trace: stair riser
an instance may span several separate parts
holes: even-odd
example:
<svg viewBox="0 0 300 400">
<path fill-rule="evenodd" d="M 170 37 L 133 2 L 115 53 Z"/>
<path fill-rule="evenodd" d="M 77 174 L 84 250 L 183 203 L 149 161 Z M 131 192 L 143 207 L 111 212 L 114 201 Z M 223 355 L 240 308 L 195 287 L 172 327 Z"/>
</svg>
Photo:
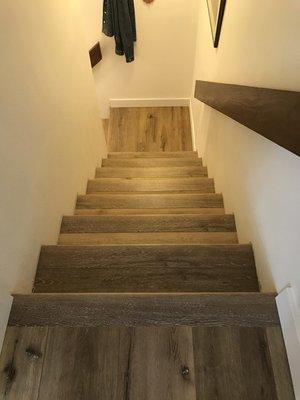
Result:
<svg viewBox="0 0 300 400">
<path fill-rule="evenodd" d="M 131 179 L 107 178 L 103 178 L 88 181 L 87 193 L 106 192 L 166 192 L 195 191 L 205 193 L 214 193 L 214 183 L 213 179 L 205 178 L 167 178 L 157 179 L 145 178 L 139 179 L 135 178 Z"/>
<path fill-rule="evenodd" d="M 109 167 L 97 168 L 96 174 L 96 178 L 149 178 L 153 177 L 156 178 L 179 177 L 191 177 L 200 176 L 207 177 L 207 167 L 190 167 L 174 167 L 170 168 L 166 167 L 141 168 L 137 167 L 133 168 L 119 168 Z"/>
<path fill-rule="evenodd" d="M 176 208 L 160 209 L 162 208 L 142 209 L 144 208 L 137 209 L 131 208 L 133 209 L 86 209 L 75 209 L 75 215 L 83 215 L 87 216 L 98 215 L 109 215 L 113 216 L 120 215 L 124 216 L 129 215 L 156 215 L 167 214 L 178 215 L 182 214 L 207 215 L 224 215 L 226 211 L 222 208 Z"/>
<path fill-rule="evenodd" d="M 189 246 L 184 246 L 61 246 L 46 246 L 42 248 L 34 288 L 34 292 L 120 292 L 227 292 L 258 291 L 258 284 L 251 245 Z"/>
<path fill-rule="evenodd" d="M 168 158 L 164 159 L 160 158 L 151 158 L 147 159 L 103 159 L 102 164 L 103 167 L 145 167 L 172 167 L 185 166 L 183 167 L 190 166 L 202 166 L 202 162 L 201 159 L 187 158 Z"/>
<path fill-rule="evenodd" d="M 198 155 L 196 151 L 188 151 L 168 152 L 161 151 L 159 152 L 111 152 L 108 154 L 108 158 L 111 159 L 137 158 L 191 158 L 198 158 Z"/>
<path fill-rule="evenodd" d="M 78 196 L 77 208 L 91 209 L 96 208 L 122 209 L 133 208 L 135 209 L 140 208 L 194 208 L 192 207 L 201 208 L 223 208 L 223 199 L 221 194 L 205 194 L 201 195 L 195 194 L 142 194 L 138 195 L 134 194 L 128 196 L 119 194 L 112 195 L 106 194 L 101 195 L 88 195 Z"/>
<path fill-rule="evenodd" d="M 69 233 L 60 235 L 59 238 L 58 244 L 63 245 L 150 245 L 160 245 L 165 244 L 169 245 L 196 244 L 234 244 L 238 243 L 237 233 L 231 232 L 208 232 L 193 233 L 189 232 L 173 232 L 159 233 L 82 233 L 73 234 Z"/>
<path fill-rule="evenodd" d="M 61 228 L 61 233 L 79 233 L 112 232 L 201 232 L 234 232 L 236 229 L 233 215 L 170 215 L 145 216 L 90 216 L 67 216 L 63 218 Z"/>
</svg>

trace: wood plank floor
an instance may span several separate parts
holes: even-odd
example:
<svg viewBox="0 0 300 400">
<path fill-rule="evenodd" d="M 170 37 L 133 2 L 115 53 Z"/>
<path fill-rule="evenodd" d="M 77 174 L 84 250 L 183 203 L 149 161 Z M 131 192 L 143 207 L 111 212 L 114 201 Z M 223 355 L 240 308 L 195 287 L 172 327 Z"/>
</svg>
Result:
<svg viewBox="0 0 300 400">
<path fill-rule="evenodd" d="M 192 151 L 192 146 L 190 120 L 188 107 L 162 107 L 142 108 L 115 108 L 111 109 L 108 133 L 108 150 L 112 152 L 161 151 Z"/>
<path fill-rule="evenodd" d="M 4 348 L 0 361 L 0 398 L 7 400 L 164 400 L 288 400 L 294 399 L 290 378 L 289 369 L 285 353 L 276 350 L 278 345 L 283 346 L 280 327 L 266 328 L 217 327 L 213 328 L 194 327 L 176 327 L 98 328 L 42 327 L 8 327 Z"/>
</svg>

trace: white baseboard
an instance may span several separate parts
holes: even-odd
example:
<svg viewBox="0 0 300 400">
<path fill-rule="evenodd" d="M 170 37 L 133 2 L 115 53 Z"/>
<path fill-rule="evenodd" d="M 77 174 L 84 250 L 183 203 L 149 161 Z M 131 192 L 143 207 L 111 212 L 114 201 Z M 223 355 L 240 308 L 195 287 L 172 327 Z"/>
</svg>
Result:
<svg viewBox="0 0 300 400">
<path fill-rule="evenodd" d="M 179 106 L 190 106 L 190 98 L 141 98 L 139 99 L 110 99 L 110 108 L 133 107 L 158 107 Z"/>
<path fill-rule="evenodd" d="M 280 320 L 290 366 L 296 399 L 300 400 L 300 322 L 292 287 L 288 287 L 279 293 L 276 299 Z"/>
</svg>

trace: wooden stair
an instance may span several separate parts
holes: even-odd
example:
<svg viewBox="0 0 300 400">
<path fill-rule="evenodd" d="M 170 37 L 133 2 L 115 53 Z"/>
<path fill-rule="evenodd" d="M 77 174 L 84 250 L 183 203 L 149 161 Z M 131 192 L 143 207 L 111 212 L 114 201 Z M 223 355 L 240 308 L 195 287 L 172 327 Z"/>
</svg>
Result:
<svg viewBox="0 0 300 400">
<path fill-rule="evenodd" d="M 130 305 L 135 318 L 139 318 L 142 304 L 146 308 L 140 323 L 144 320 L 156 324 L 172 323 L 179 324 L 185 323 L 189 320 L 214 324 L 220 323 L 245 325 L 245 316 L 251 326 L 278 325 L 278 318 L 273 295 L 259 293 L 259 286 L 251 244 L 239 244 L 233 215 L 225 214 L 222 195 L 214 193 L 214 181 L 207 176 L 207 171 L 196 152 L 135 152 L 110 153 L 96 172 L 96 178 L 88 182 L 87 194 L 79 195 L 74 215 L 63 217 L 57 246 L 42 246 L 32 295 L 16 296 L 10 320 L 11 325 L 33 323 L 29 309 L 35 309 L 41 320 L 54 323 L 56 314 L 58 324 L 63 317 L 50 311 L 56 309 L 69 310 L 81 309 L 88 310 L 86 322 L 100 308 L 106 319 L 97 318 L 99 325 L 115 324 L 118 310 L 125 319 L 121 304 Z M 127 324 L 131 323 L 133 318 L 128 310 Z M 204 310 L 197 317 L 196 308 Z M 43 308 L 48 317 L 41 316 Z M 112 307 L 114 315 L 109 318 Z M 214 319 L 213 308 L 217 313 Z M 66 317 L 66 323 L 71 320 Z"/>
<path fill-rule="evenodd" d="M 96 173 L 96 179 L 88 181 L 87 194 L 79 195 L 74 215 L 63 217 L 57 245 L 42 246 L 32 294 L 15 294 L 9 320 L 9 324 L 0 361 L 0 398 L 9 400 L 20 399 L 66 400 L 93 399 L 113 400 L 170 399 L 178 400 L 251 399 L 294 400 L 293 391 L 275 300 L 274 293 L 260 293 L 252 246 L 248 244 L 239 244 L 233 215 L 225 213 L 222 195 L 214 193 L 214 185 L 196 152 L 110 153 Z"/>
</svg>

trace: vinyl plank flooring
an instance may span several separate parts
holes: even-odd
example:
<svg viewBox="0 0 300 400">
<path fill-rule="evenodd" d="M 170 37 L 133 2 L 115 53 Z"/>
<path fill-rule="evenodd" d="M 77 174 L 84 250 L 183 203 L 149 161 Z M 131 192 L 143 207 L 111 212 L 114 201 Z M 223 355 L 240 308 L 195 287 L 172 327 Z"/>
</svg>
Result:
<svg viewBox="0 0 300 400">
<path fill-rule="evenodd" d="M 165 215 L 151 215 L 105 216 L 67 216 L 63 217 L 61 228 L 61 233 L 91 233 L 102 232 L 110 233 L 123 232 L 121 233 L 129 232 L 133 233 L 150 232 L 232 232 L 236 231 L 234 216 L 230 214 L 220 215 Z"/>
<path fill-rule="evenodd" d="M 188 107 L 149 107 L 145 108 L 142 107 L 138 108 L 112 108 L 110 113 L 109 136 L 108 145 L 109 151 L 115 152 L 158 151 L 192 151 L 192 145 L 190 120 Z"/>
<path fill-rule="evenodd" d="M 51 326 L 47 327 L 8 327 L 1 359 L 1 399 L 28 400 L 125 400 L 155 400 L 160 399 L 185 400 L 295 400 L 287 361 L 280 326 L 263 328 L 253 327 L 232 327 L 174 326 L 106 327 Z M 7 370 L 11 378 L 7 380 Z"/>
<path fill-rule="evenodd" d="M 101 292 L 105 293 L 158 292 L 241 292 L 258 291 L 258 283 L 254 261 L 252 247 L 248 245 L 231 245 L 165 245 L 157 246 L 153 245 L 139 246 L 43 246 L 40 255 L 34 286 L 34 292 L 90 293 Z"/>
<path fill-rule="evenodd" d="M 128 366 L 130 354 L 131 338 L 131 330 L 127 328 L 80 328 L 50 327 L 46 353 L 38 400 L 120 400 L 127 399 L 126 394 L 128 383 Z"/>
<path fill-rule="evenodd" d="M 141 168 L 156 167 L 167 167 L 171 168 L 176 167 L 186 167 L 190 166 L 197 167 L 202 166 L 202 161 L 199 157 L 198 159 L 189 157 L 190 158 L 132 158 L 116 159 L 112 158 L 102 160 L 102 167 L 106 168 L 107 167 L 123 168 L 124 167 L 137 167 Z"/>
<path fill-rule="evenodd" d="M 207 176 L 207 168 L 202 166 L 193 166 L 187 167 L 181 166 L 183 167 L 171 167 L 173 168 L 165 167 L 105 167 L 97 168 L 96 173 L 96 178 L 152 178 L 183 177 Z"/>
<path fill-rule="evenodd" d="M 167 399 L 178 400 L 196 400 L 194 373 L 193 346 L 192 332 L 191 328 L 185 327 L 171 327 L 167 328 L 155 327 L 144 327 L 134 329 L 134 336 L 132 342 L 130 366 L 130 377 L 128 389 L 128 399 L 133 400 L 138 400 L 142 399 L 149 400 Z"/>
<path fill-rule="evenodd" d="M 190 177 L 186 178 L 133 178 L 129 179 L 119 178 L 101 178 L 88 180 L 87 193 L 120 192 L 167 192 L 169 191 L 173 193 L 177 192 L 194 191 L 205 193 L 214 193 L 214 180 L 206 177 Z"/>
<path fill-rule="evenodd" d="M 122 293 L 118 294 L 61 294 L 57 293 L 47 294 L 15 295 L 9 321 L 9 326 L 37 325 L 41 326 L 45 325 L 78 326 L 82 327 L 127 326 L 174 326 L 178 325 L 197 326 L 211 326 L 278 327 L 280 323 L 276 306 L 274 294 L 260 293 L 251 293 L 173 293 L 151 294 L 147 293 L 133 294 Z"/>
<path fill-rule="evenodd" d="M 81 400 L 85 399 L 94 400 L 98 399 L 105 400 L 155 400 L 159 399 L 192 400 L 196 398 L 195 392 L 193 360 L 192 335 L 191 329 L 186 327 L 174 328 L 69 328 L 54 327 L 49 329 L 49 336 L 40 389 L 39 400 Z M 182 372 L 184 368 L 189 368 L 189 373 L 185 375 Z"/>
<path fill-rule="evenodd" d="M 74 214 L 77 215 L 93 216 L 104 215 L 109 215 L 113 216 L 120 215 L 124 216 L 129 215 L 158 215 L 162 214 L 183 215 L 187 214 L 202 215 L 224 215 L 225 213 L 224 208 L 208 208 L 198 208 L 193 208 L 139 208 L 134 208 L 128 209 L 124 208 L 118 209 L 92 208 L 88 209 L 82 208 L 76 208 Z"/>
<path fill-rule="evenodd" d="M 264 328 L 219 327 L 212 328 L 196 327 L 193 328 L 195 371 L 195 376 L 197 395 L 197 400 L 203 399 L 208 400 L 241 400 L 269 400 L 290 399 L 291 387 L 288 388 L 287 397 L 278 397 L 276 390 L 275 376 L 272 366 L 270 354 L 268 346 L 268 337 Z M 290 377 L 286 383 L 290 386 Z"/>
<path fill-rule="evenodd" d="M 161 158 L 185 158 L 189 157 L 196 158 L 198 157 L 198 153 L 195 151 L 176 151 L 172 152 L 164 151 L 159 151 L 157 152 L 109 152 L 108 154 L 108 158 L 115 158 L 119 159 L 130 158 L 156 158 L 154 157 Z"/>
<path fill-rule="evenodd" d="M 164 244 L 168 245 L 183 244 L 237 244 L 238 242 L 237 234 L 234 232 L 154 232 L 143 232 L 139 233 L 75 233 L 59 234 L 58 245 L 156 245 L 154 244 L 160 245 Z"/>
<path fill-rule="evenodd" d="M 89 209 L 100 208 L 119 209 L 140 208 L 144 209 L 151 208 L 213 208 L 223 208 L 223 195 L 214 193 L 204 194 L 194 194 L 196 193 L 188 194 L 175 194 L 171 193 L 165 194 L 158 193 L 152 194 L 139 193 L 123 194 L 113 193 L 115 194 L 102 193 L 104 194 L 97 194 L 79 195 L 77 201 L 76 207 L 79 209 Z"/>
<path fill-rule="evenodd" d="M 289 365 L 287 357 L 285 345 L 282 334 L 280 325 L 277 327 L 267 327 L 266 330 L 271 361 L 274 375 L 276 391 L 278 400 L 295 400 L 295 398 Z"/>
<path fill-rule="evenodd" d="M 43 364 L 48 328 L 46 327 L 8 327 L 7 329 L 0 360 L 0 399 L 7 400 L 38 400 L 39 387 Z"/>
</svg>

